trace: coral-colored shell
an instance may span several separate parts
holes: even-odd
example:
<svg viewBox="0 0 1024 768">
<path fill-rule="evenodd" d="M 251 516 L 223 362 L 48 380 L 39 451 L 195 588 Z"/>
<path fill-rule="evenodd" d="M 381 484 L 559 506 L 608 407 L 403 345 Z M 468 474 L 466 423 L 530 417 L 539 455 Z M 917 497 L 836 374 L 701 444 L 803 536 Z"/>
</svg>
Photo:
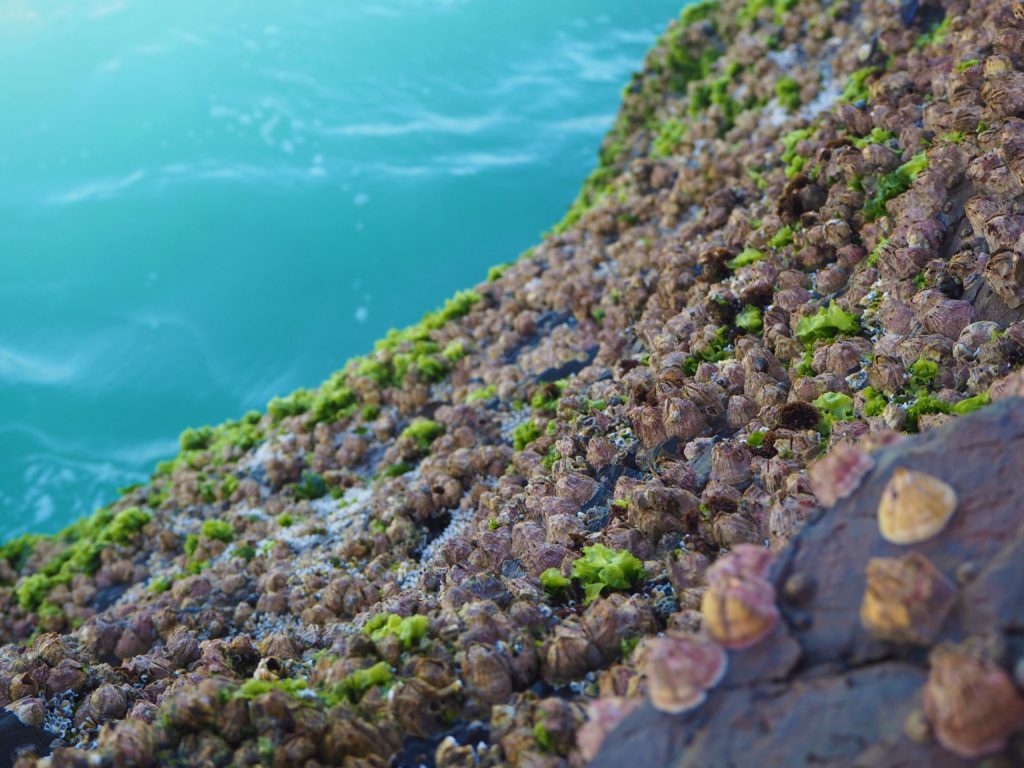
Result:
<svg viewBox="0 0 1024 768">
<path fill-rule="evenodd" d="M 912 553 L 902 558 L 873 558 L 868 563 L 866 571 L 867 586 L 860 612 L 862 625 L 873 635 L 882 639 L 896 642 L 926 645 L 933 641 L 938 634 L 955 600 L 956 592 L 953 584 L 921 553 Z"/>
<path fill-rule="evenodd" d="M 956 492 L 950 485 L 929 474 L 897 467 L 883 491 L 878 510 L 879 525 L 882 536 L 888 541 L 895 544 L 912 544 L 926 540 L 936 535 L 945 527 L 955 511 L 958 501 Z"/>
<path fill-rule="evenodd" d="M 826 507 L 831 507 L 838 500 L 848 497 L 860 484 L 863 478 L 873 467 L 875 462 L 868 454 L 846 443 L 841 443 L 834 446 L 828 455 L 814 463 L 808 471 L 812 489 L 819 502 Z"/>
<path fill-rule="evenodd" d="M 727 654 L 718 644 L 690 637 L 665 637 L 652 639 L 647 645 L 644 655 L 644 667 L 647 680 L 648 693 L 655 708 L 663 712 L 678 713 L 697 707 L 705 700 L 707 691 L 717 685 L 725 673 L 727 665 Z"/>
<path fill-rule="evenodd" d="M 708 589 L 703 596 L 701 607 L 704 624 L 713 638 L 726 648 L 739 649 L 750 647 L 770 634 L 778 622 L 779 614 L 774 602 L 774 589 L 766 582 L 757 578 L 745 582 L 736 581 L 725 589 Z"/>
<path fill-rule="evenodd" d="M 762 579 L 766 578 L 776 558 L 776 554 L 762 546 L 747 544 L 742 544 L 734 547 L 729 554 L 717 561 L 709 570 L 708 579 L 714 579 L 718 575 L 732 575 L 757 577 Z"/>
<path fill-rule="evenodd" d="M 999 665 L 969 648 L 944 645 L 936 648 L 930 656 L 931 671 L 923 693 L 924 711 L 940 744 L 946 749 L 962 757 L 970 759 L 1000 751 L 1014 732 L 1024 729 L 1024 701 L 1016 690 L 1009 676 Z"/>
<path fill-rule="evenodd" d="M 708 588 L 702 597 L 701 610 L 704 625 L 712 637 L 724 647 L 734 649 L 745 648 L 755 644 L 772 632 L 779 620 L 779 613 L 775 603 L 775 589 L 764 577 L 770 568 L 774 555 L 760 547 L 741 545 L 728 555 L 715 563 L 707 572 Z"/>
<path fill-rule="evenodd" d="M 642 702 L 642 698 L 602 697 L 591 702 L 587 707 L 588 720 L 577 731 L 577 744 L 584 759 L 589 762 L 596 757 L 606 736 Z"/>
</svg>

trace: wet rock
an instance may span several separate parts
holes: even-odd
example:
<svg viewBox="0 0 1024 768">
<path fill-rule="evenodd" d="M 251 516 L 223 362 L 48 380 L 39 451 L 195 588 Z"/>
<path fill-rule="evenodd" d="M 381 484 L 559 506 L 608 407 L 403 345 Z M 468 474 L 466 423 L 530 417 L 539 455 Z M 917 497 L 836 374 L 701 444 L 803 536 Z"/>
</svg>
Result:
<svg viewBox="0 0 1024 768">
<path fill-rule="evenodd" d="M 57 737 L 39 727 L 24 724 L 16 715 L 8 711 L 1 711 L 0 716 L 0 768 L 9 768 L 14 765 L 14 756 L 23 750 L 31 750 L 41 757 L 48 755 L 50 751 L 50 744 Z"/>
<path fill-rule="evenodd" d="M 929 679 L 928 659 L 886 660 L 886 651 L 860 627 L 859 610 L 866 582 L 849 574 L 862 572 L 870 557 L 887 556 L 892 550 L 878 532 L 875 512 L 883 489 L 894 467 L 909 466 L 946 478 L 952 484 L 967 483 L 977 494 L 962 501 L 966 508 L 941 535 L 918 546 L 939 573 L 950 574 L 965 563 L 983 563 L 960 598 L 965 608 L 928 632 L 926 643 L 937 643 L 966 634 L 997 637 L 1006 632 L 1024 594 L 1019 558 L 1024 551 L 1017 515 L 1022 501 L 1015 485 L 1001 483 L 998 478 L 1024 471 L 1024 455 L 1002 448 L 1024 437 L 1024 400 L 1013 398 L 945 426 L 883 449 L 872 456 L 877 466 L 851 495 L 803 529 L 792 546 L 783 551 L 773 577 L 781 590 L 797 575 L 815 588 L 800 592 L 799 608 L 783 602 L 783 615 L 805 657 L 798 673 L 785 672 L 773 639 L 732 656 L 725 685 L 711 692 L 699 712 L 671 717 L 643 703 L 605 741 L 593 765 L 602 768 L 629 760 L 669 766 L 703 766 L 739 749 L 776 764 L 799 765 L 812 760 L 821 765 L 964 765 L 958 754 L 1000 754 L 1007 734 L 1021 727 L 1014 715 L 1018 694 L 999 682 L 1010 702 L 997 717 L 975 718 L 977 737 L 970 735 L 971 707 L 956 715 L 946 703 L 929 703 L 929 719 L 947 729 L 939 741 L 906 738 L 903 725 L 920 707 L 921 693 Z M 747 728 L 750 711 L 770 727 Z M 729 688 L 734 674 L 753 681 L 751 685 Z M 888 717 L 877 719 L 877 702 L 885 700 Z M 985 697 L 954 697 L 942 702 L 991 700 Z M 831 711 L 828 721 L 815 720 L 814 712 Z M 808 733 L 803 726 L 813 721 L 821 726 Z"/>
</svg>

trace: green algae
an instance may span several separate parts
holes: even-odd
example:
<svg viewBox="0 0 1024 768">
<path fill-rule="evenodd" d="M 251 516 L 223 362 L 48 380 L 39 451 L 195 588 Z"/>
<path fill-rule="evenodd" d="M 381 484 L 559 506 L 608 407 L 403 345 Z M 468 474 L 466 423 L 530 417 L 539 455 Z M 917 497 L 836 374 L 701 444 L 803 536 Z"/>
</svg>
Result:
<svg viewBox="0 0 1024 768">
<path fill-rule="evenodd" d="M 25 610 L 34 610 L 40 606 L 54 585 L 52 579 L 41 573 L 37 573 L 22 578 L 15 587 L 15 595 L 20 607 Z"/>
<path fill-rule="evenodd" d="M 920 358 L 909 366 L 910 382 L 912 386 L 921 387 L 929 387 L 938 374 L 939 368 L 938 363 L 924 358 Z"/>
<path fill-rule="evenodd" d="M 441 353 L 442 357 L 450 363 L 454 363 L 465 357 L 467 353 L 465 346 L 461 340 L 453 340 L 447 344 Z"/>
<path fill-rule="evenodd" d="M 767 242 L 768 246 L 774 249 L 780 249 L 792 243 L 794 231 L 792 227 L 788 225 L 783 225 Z"/>
<path fill-rule="evenodd" d="M 359 701 L 366 692 L 372 688 L 386 686 L 393 682 L 394 678 L 390 665 L 386 662 L 381 661 L 368 668 L 355 671 L 342 680 L 325 699 L 329 706 L 340 702 L 342 697 L 355 703 Z"/>
<path fill-rule="evenodd" d="M 559 569 L 551 567 L 542 572 L 539 578 L 542 585 L 548 592 L 557 593 L 565 590 L 571 585 L 572 581 L 563 575 Z"/>
<path fill-rule="evenodd" d="M 446 429 L 442 424 L 429 419 L 417 418 L 402 431 L 401 437 L 412 439 L 421 453 L 428 453 L 432 442 L 445 433 Z"/>
<path fill-rule="evenodd" d="M 727 328 L 722 327 L 718 329 L 710 344 L 704 349 L 699 352 L 688 355 L 683 362 L 682 369 L 686 374 L 691 376 L 695 375 L 700 363 L 705 362 L 713 363 L 728 359 L 733 356 L 729 340 Z"/>
<path fill-rule="evenodd" d="M 502 277 L 507 270 L 513 264 L 509 263 L 505 263 L 496 265 L 489 268 L 486 279 L 490 283 L 494 282 Z"/>
<path fill-rule="evenodd" d="M 738 256 L 726 262 L 727 267 L 734 270 L 757 262 L 763 260 L 764 254 L 760 251 L 756 249 L 748 247 L 743 250 Z"/>
<path fill-rule="evenodd" d="M 744 67 L 734 60 L 727 65 L 724 73 L 709 81 L 691 83 L 689 91 L 690 104 L 688 113 L 693 117 L 698 117 L 708 106 L 715 105 L 720 108 L 721 118 L 718 130 L 719 136 L 723 135 L 735 125 L 736 118 L 744 109 L 754 107 L 757 100 L 749 100 L 743 105 L 730 95 L 730 87 Z"/>
<path fill-rule="evenodd" d="M 488 400 L 496 396 L 497 392 L 497 388 L 493 384 L 470 392 L 466 397 L 465 402 L 470 403 L 478 402 Z"/>
<path fill-rule="evenodd" d="M 24 534 L 7 542 L 0 547 L 0 557 L 8 563 L 15 572 L 20 571 L 34 551 L 36 544 L 47 537 L 37 534 Z"/>
<path fill-rule="evenodd" d="M 406 617 L 402 617 L 396 614 L 390 614 L 380 613 L 371 618 L 361 630 L 377 642 L 389 636 L 397 637 L 403 649 L 407 650 L 420 641 L 427 633 L 429 626 L 429 621 L 427 616 L 416 614 Z"/>
<path fill-rule="evenodd" d="M 920 152 L 890 173 L 878 177 L 874 194 L 864 203 L 864 215 L 866 221 L 873 221 L 886 214 L 886 203 L 909 189 L 917 177 L 928 168 L 928 160 L 925 152 Z"/>
<path fill-rule="evenodd" d="M 862 149 L 867 146 L 873 144 L 877 144 L 881 145 L 886 144 L 895 139 L 895 135 L 892 131 L 876 126 L 865 136 L 852 139 L 852 144 L 857 148 Z"/>
<path fill-rule="evenodd" d="M 820 431 L 826 435 L 830 432 L 835 421 L 848 421 L 854 418 L 853 399 L 844 393 L 836 392 L 826 392 L 810 403 L 818 409 L 821 415 Z"/>
<path fill-rule="evenodd" d="M 868 101 L 870 95 L 868 81 L 874 76 L 883 70 L 877 66 L 869 66 L 857 70 L 851 75 L 839 99 L 842 102 L 851 103 L 864 102 Z"/>
<path fill-rule="evenodd" d="M 949 31 L 951 22 L 951 17 L 946 15 L 941 22 L 937 22 L 931 26 L 929 30 L 919 35 L 915 42 L 915 48 L 921 49 L 929 45 L 933 45 L 943 42 Z"/>
<path fill-rule="evenodd" d="M 553 740 L 551 734 L 543 723 L 537 722 L 533 727 L 533 732 L 534 738 L 542 753 L 549 753 L 553 752 Z"/>
<path fill-rule="evenodd" d="M 888 404 L 888 400 L 883 393 L 876 390 L 872 387 L 867 387 L 862 392 L 864 399 L 863 413 L 865 417 L 871 417 L 881 415 Z"/>
<path fill-rule="evenodd" d="M 600 544 L 583 547 L 583 556 L 572 563 L 572 575 L 584 589 L 585 603 L 589 604 L 595 600 L 607 589 L 622 590 L 631 588 L 646 577 L 646 573 L 640 560 L 627 550 L 614 550 Z"/>
<path fill-rule="evenodd" d="M 763 445 L 765 438 L 768 434 L 766 430 L 759 430 L 750 434 L 746 439 L 746 444 L 750 447 L 755 448 L 759 448 Z"/>
<path fill-rule="evenodd" d="M 541 435 L 541 430 L 534 420 L 531 419 L 522 423 L 515 427 L 512 434 L 514 450 L 519 451 L 525 450 L 526 446 L 538 439 Z"/>
<path fill-rule="evenodd" d="M 562 458 L 560 453 L 555 446 L 551 446 L 541 461 L 541 465 L 544 470 L 549 471 L 552 469 L 555 463 Z M 551 422 L 553 425 L 555 422 Z"/>
<path fill-rule="evenodd" d="M 384 478 L 391 478 L 398 477 L 412 471 L 415 467 L 405 462 L 399 462 L 386 467 L 380 472 L 380 476 Z"/>
<path fill-rule="evenodd" d="M 207 539 L 220 541 L 224 543 L 230 543 L 234 537 L 234 529 L 227 521 L 213 519 L 204 521 L 201 527 L 201 535 Z"/>
<path fill-rule="evenodd" d="M 285 418 L 298 416 L 308 411 L 312 403 L 312 395 L 307 389 L 300 389 L 288 395 L 273 398 L 268 404 L 268 412 L 271 418 L 276 424 Z"/>
<path fill-rule="evenodd" d="M 791 177 L 802 171 L 808 159 L 797 154 L 796 146 L 802 141 L 809 138 L 813 132 L 812 128 L 794 129 L 782 138 L 783 151 L 781 159 L 785 167 L 785 176 Z"/>
<path fill-rule="evenodd" d="M 702 2 L 693 3 L 684 8 L 681 13 L 679 19 L 680 23 L 684 28 L 709 19 L 719 10 L 719 4 L 718 0 L 702 0 Z"/>
<path fill-rule="evenodd" d="M 855 315 L 843 310 L 833 301 L 826 307 L 820 307 L 815 314 L 804 317 L 798 323 L 796 329 L 796 336 L 799 341 L 806 345 L 822 339 L 830 339 L 840 335 L 855 335 L 860 329 L 860 325 Z"/>
<path fill-rule="evenodd" d="M 784 77 L 776 82 L 775 89 L 776 96 L 780 104 L 786 109 L 791 112 L 796 111 L 801 106 L 800 87 L 799 83 L 791 77 Z"/>
<path fill-rule="evenodd" d="M 559 400 L 566 387 L 567 382 L 564 379 L 557 382 L 542 385 L 536 390 L 531 398 L 530 403 L 531 408 L 536 411 L 547 414 L 553 414 L 556 412 Z"/>
<path fill-rule="evenodd" d="M 868 265 L 873 267 L 877 265 L 879 255 L 882 249 L 888 245 L 888 238 L 882 238 L 871 251 L 868 257 L 867 262 Z"/>
<path fill-rule="evenodd" d="M 278 680 L 268 680 L 252 679 L 248 680 L 229 696 L 233 699 L 251 699 L 275 691 L 281 691 L 291 696 L 298 696 L 309 690 L 306 680 L 285 678 Z"/>
<path fill-rule="evenodd" d="M 129 507 L 115 514 L 108 509 L 102 509 L 89 518 L 79 521 L 53 537 L 41 537 L 33 542 L 33 547 L 44 538 L 68 545 L 41 567 L 37 573 L 22 578 L 15 587 L 15 594 L 19 604 L 24 610 L 36 610 L 54 586 L 70 583 L 75 574 L 92 574 L 99 568 L 101 553 L 109 546 L 124 546 L 130 543 L 151 519 L 151 514 L 137 507 Z M 18 556 L 28 558 L 24 543 L 18 546 Z"/>
<path fill-rule="evenodd" d="M 747 305 L 737 314 L 735 322 L 736 326 L 752 334 L 760 333 L 763 329 L 763 323 L 761 310 L 758 307 Z"/>
<path fill-rule="evenodd" d="M 681 129 L 679 125 L 670 124 L 663 135 L 655 119 L 655 109 L 666 91 L 685 95 L 689 83 L 709 77 L 714 64 L 722 54 L 723 46 L 717 35 L 717 25 L 713 19 L 719 7 L 717 2 L 702 2 L 684 8 L 678 20 L 663 34 L 647 57 L 645 72 L 636 74 L 623 92 L 623 103 L 612 127 L 602 143 L 596 168 L 585 179 L 577 196 L 562 219 L 546 234 L 556 236 L 564 233 L 577 223 L 585 214 L 616 195 L 616 185 L 635 148 L 631 147 L 630 139 L 638 128 L 653 130 L 650 140 L 651 146 L 657 141 L 657 151 L 648 147 L 648 152 L 664 152 L 667 157 L 678 143 L 672 144 Z M 703 43 L 692 46 L 685 37 L 694 25 L 708 23 L 710 35 L 702 35 Z"/>
<path fill-rule="evenodd" d="M 294 491 L 297 498 L 308 500 L 315 500 L 323 497 L 328 494 L 329 488 L 322 475 L 318 473 L 308 470 L 303 470 L 300 482 L 296 483 L 294 487 Z"/>
<path fill-rule="evenodd" d="M 655 158 L 662 158 L 672 156 L 682 141 L 688 129 L 688 124 L 676 118 L 669 118 L 660 124 L 652 143 L 651 156 Z"/>
</svg>

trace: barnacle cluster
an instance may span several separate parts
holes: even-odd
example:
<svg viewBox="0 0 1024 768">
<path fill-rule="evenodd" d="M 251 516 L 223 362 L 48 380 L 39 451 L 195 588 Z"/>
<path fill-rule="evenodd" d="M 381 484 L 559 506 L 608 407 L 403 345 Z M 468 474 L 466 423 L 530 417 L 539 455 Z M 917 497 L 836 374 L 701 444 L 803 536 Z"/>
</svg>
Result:
<svg viewBox="0 0 1024 768">
<path fill-rule="evenodd" d="M 910 3 L 705 0 L 674 19 L 624 92 L 622 108 L 577 201 L 544 241 L 410 328 L 395 331 L 314 390 L 300 390 L 227 424 L 185 431 L 178 456 L 159 465 L 150 481 L 57 536 L 26 536 L 0 546 L 0 700 L 25 726 L 61 736 L 49 765 L 411 765 L 426 750 L 438 766 L 579 766 L 598 755 L 614 726 L 651 705 L 681 718 L 729 686 L 716 685 L 726 669 L 789 636 L 771 561 L 820 509 L 875 492 L 882 554 L 851 575 L 862 611 L 849 607 L 856 631 L 883 647 L 932 646 L 956 612 L 959 583 L 935 551 L 957 534 L 971 490 L 907 466 L 878 462 L 871 451 L 958 418 L 1020 388 L 1013 377 L 1024 356 L 1024 12 L 1011 0 L 932 0 Z M 965 757 L 999 750 L 1021 726 L 1019 697 L 1002 655 L 934 648 L 921 721 L 942 747 Z M 809 590 L 795 573 L 782 591 L 791 603 Z M 986 695 L 1004 714 L 968 703 Z"/>
</svg>

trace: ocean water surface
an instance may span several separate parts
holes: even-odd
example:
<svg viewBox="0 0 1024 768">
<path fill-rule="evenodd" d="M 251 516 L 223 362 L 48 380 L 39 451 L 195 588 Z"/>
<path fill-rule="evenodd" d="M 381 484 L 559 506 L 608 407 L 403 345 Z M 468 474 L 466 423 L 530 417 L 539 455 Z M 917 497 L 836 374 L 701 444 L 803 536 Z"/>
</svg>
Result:
<svg viewBox="0 0 1024 768">
<path fill-rule="evenodd" d="M 392 327 L 412 323 L 455 291 L 481 281 L 489 265 L 512 259 L 561 216 L 595 161 L 599 141 L 613 120 L 622 88 L 682 0 L 174 0 L 0 0 L 0 430 L 0 540 L 27 530 L 53 531 L 115 498 L 117 487 L 146 480 L 156 461 L 174 455 L 182 428 L 232 418 L 300 386 L 313 386 Z"/>
</svg>

